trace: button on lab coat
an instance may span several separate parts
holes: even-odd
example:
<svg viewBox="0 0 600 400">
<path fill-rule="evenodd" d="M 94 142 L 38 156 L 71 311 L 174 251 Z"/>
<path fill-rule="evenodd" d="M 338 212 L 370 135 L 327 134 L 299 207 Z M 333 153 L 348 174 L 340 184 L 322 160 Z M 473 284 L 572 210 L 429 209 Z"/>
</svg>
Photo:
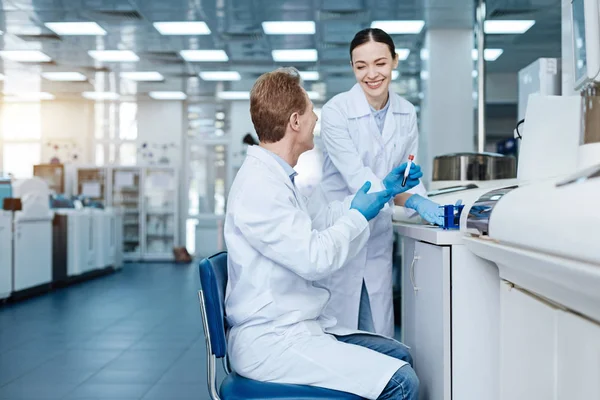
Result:
<svg viewBox="0 0 600 400">
<path fill-rule="evenodd" d="M 389 96 L 390 106 L 387 112 L 382 133 L 378 128 L 362 88 L 357 84 L 349 91 L 335 96 L 322 108 L 321 123 L 321 135 L 324 147 L 323 177 L 320 187 L 321 195 L 327 201 L 340 200 L 356 192 L 367 180 L 372 182 L 371 191 L 379 191 L 384 189 L 382 181 L 393 168 L 407 161 L 410 153 L 416 156 L 418 149 L 418 132 L 415 106 L 390 90 Z M 393 336 L 394 329 L 392 295 L 392 256 L 393 234 L 392 224 L 393 202 L 389 203 L 371 223 L 371 235 L 366 247 L 349 261 L 349 265 L 325 279 L 322 283 L 330 289 L 332 297 L 325 311 L 337 318 L 340 324 L 352 329 L 357 328 L 361 289 L 363 280 L 368 291 L 375 331 L 386 336 Z M 425 188 L 420 184 L 408 192 L 425 195 Z"/>
<path fill-rule="evenodd" d="M 322 203 L 317 207 L 322 211 L 311 218 L 304 198 L 275 159 L 259 146 L 250 146 L 246 158 L 233 183 L 229 196 L 224 232 L 228 250 L 228 280 L 225 303 L 227 321 L 231 327 L 228 337 L 230 359 L 233 369 L 241 375 L 254 380 L 319 386 L 354 393 L 365 398 L 376 399 L 396 371 L 405 364 L 403 361 L 357 346 L 337 341 L 330 333 L 342 335 L 358 332 L 336 327 L 336 320 L 321 314 L 330 296 L 327 290 L 314 284 L 315 281 L 343 268 L 349 258 L 354 257 L 367 241 L 369 234 L 369 225 L 360 213 L 349 208 L 351 197 L 331 204 Z"/>
</svg>

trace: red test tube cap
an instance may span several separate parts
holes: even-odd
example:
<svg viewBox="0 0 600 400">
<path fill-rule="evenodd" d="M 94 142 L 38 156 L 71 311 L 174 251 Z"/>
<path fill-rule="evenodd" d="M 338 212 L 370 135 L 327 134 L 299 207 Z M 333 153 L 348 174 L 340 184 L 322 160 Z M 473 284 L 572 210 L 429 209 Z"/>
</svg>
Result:
<svg viewBox="0 0 600 400">
<path fill-rule="evenodd" d="M 415 160 L 414 159 L 414 154 L 413 156 L 412 154 L 408 156 L 408 159 L 411 161 Z"/>
</svg>

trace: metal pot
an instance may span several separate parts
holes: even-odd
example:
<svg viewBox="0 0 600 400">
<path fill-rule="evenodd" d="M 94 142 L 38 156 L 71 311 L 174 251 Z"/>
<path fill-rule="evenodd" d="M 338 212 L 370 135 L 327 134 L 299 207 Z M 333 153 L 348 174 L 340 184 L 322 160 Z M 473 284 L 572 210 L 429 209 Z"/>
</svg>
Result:
<svg viewBox="0 0 600 400">
<path fill-rule="evenodd" d="M 514 157 L 491 153 L 457 153 L 453 154 L 443 155 L 434 158 L 433 167 L 433 181 L 478 181 L 516 178 L 516 160 Z"/>
</svg>

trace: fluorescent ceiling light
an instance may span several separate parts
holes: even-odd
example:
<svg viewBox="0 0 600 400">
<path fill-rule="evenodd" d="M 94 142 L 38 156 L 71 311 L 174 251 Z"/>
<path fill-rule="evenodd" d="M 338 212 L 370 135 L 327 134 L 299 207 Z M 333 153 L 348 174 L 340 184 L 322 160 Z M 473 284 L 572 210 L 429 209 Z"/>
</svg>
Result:
<svg viewBox="0 0 600 400">
<path fill-rule="evenodd" d="M 485 49 L 484 52 L 484 59 L 487 61 L 494 61 L 503 53 L 503 49 Z M 477 49 L 473 49 L 472 52 L 472 56 L 473 60 L 477 60 L 478 56 L 478 52 Z"/>
<path fill-rule="evenodd" d="M 420 78 L 423 80 L 428 80 L 429 78 L 429 72 L 425 70 L 420 72 Z"/>
<path fill-rule="evenodd" d="M 421 32 L 424 26 L 424 21 L 420 20 L 389 20 L 385 21 L 373 21 L 371 24 L 371 28 L 377 28 L 383 30 L 389 34 L 417 34 Z"/>
<path fill-rule="evenodd" d="M 229 59 L 225 51 L 223 50 L 183 50 L 179 52 L 185 61 L 192 62 L 227 62 Z"/>
<path fill-rule="evenodd" d="M 202 79 L 206 81 L 236 81 L 241 80 L 241 76 L 239 72 L 233 71 L 204 71 L 199 74 Z"/>
<path fill-rule="evenodd" d="M 91 57 L 101 62 L 135 62 L 139 61 L 139 57 L 133 52 L 128 50 L 91 50 L 87 52 Z"/>
<path fill-rule="evenodd" d="M 43 52 L 35 50 L 16 51 L 12 51 L 0 51 L 0 55 L 3 59 L 8 60 L 20 62 L 47 62 L 51 61 L 51 58 Z"/>
<path fill-rule="evenodd" d="M 315 34 L 315 25 L 314 21 L 266 21 L 261 23 L 265 34 L 270 35 L 277 35 L 300 34 Z"/>
<path fill-rule="evenodd" d="M 399 76 L 399 72 L 397 70 L 393 70 L 392 73 L 392 80 L 396 80 Z"/>
<path fill-rule="evenodd" d="M 218 99 L 229 100 L 246 100 L 250 99 L 250 92 L 246 91 L 222 91 L 217 94 Z"/>
<path fill-rule="evenodd" d="M 154 71 L 135 71 L 133 72 L 121 72 L 120 74 L 121 78 L 129 80 L 140 81 L 164 81 L 164 76 L 158 72 Z"/>
<path fill-rule="evenodd" d="M 309 99 L 314 100 L 319 100 L 321 97 L 319 93 L 315 91 L 307 91 L 307 92 Z"/>
<path fill-rule="evenodd" d="M 396 49 L 396 53 L 398 54 L 398 59 L 403 61 L 407 59 L 410 53 L 410 51 L 409 49 L 399 48 L 401 49 Z"/>
<path fill-rule="evenodd" d="M 83 92 L 82 95 L 84 98 L 92 100 L 97 100 L 99 101 L 104 100 L 116 100 L 120 97 L 118 93 L 110 92 Z"/>
<path fill-rule="evenodd" d="M 22 93 L 4 93 L 5 97 L 5 100 L 14 101 L 31 101 L 48 100 L 52 100 L 56 98 L 53 94 L 46 92 L 24 92 Z"/>
<path fill-rule="evenodd" d="M 165 35 L 209 35 L 211 31 L 205 22 L 199 21 L 184 21 L 178 22 L 173 21 L 169 22 L 156 22 L 152 25 L 158 30 L 160 34 Z"/>
<path fill-rule="evenodd" d="M 50 22 L 45 24 L 45 26 L 59 35 L 65 36 L 70 35 L 105 35 L 108 33 L 95 22 Z"/>
<path fill-rule="evenodd" d="M 301 77 L 304 81 L 316 81 L 320 79 L 320 76 L 318 71 L 300 71 L 299 73 Z"/>
<path fill-rule="evenodd" d="M 486 34 L 523 34 L 528 30 L 535 24 L 535 20 L 486 20 L 484 26 L 484 30 Z"/>
<path fill-rule="evenodd" d="M 187 96 L 184 92 L 178 91 L 153 91 L 148 93 L 149 96 L 154 99 L 159 100 L 184 100 L 188 97 Z"/>
<path fill-rule="evenodd" d="M 55 81 L 86 81 L 88 77 L 78 72 L 42 72 L 42 77 L 48 80 Z"/>
<path fill-rule="evenodd" d="M 316 49 L 298 49 L 294 50 L 272 50 L 272 57 L 275 62 L 313 62 L 318 60 L 318 54 Z"/>
</svg>

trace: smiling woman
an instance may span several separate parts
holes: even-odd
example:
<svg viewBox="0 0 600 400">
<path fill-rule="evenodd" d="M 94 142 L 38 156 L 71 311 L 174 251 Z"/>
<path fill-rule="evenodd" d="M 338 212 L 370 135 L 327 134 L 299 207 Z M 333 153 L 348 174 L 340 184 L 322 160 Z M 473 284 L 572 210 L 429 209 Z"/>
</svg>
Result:
<svg viewBox="0 0 600 400">
<path fill-rule="evenodd" d="M 351 89 L 332 98 L 322 109 L 321 137 L 323 144 L 323 173 L 320 188 L 328 201 L 340 200 L 349 195 L 356 193 L 365 181 L 370 181 L 374 192 L 388 188 L 384 179 L 392 170 L 408 160 L 410 155 L 418 155 L 418 133 L 415 106 L 391 90 L 390 86 L 399 58 L 392 38 L 381 29 L 369 28 L 357 33 L 351 43 L 350 49 L 351 65 L 357 82 Z M 325 313 L 335 317 L 341 326 L 393 336 L 392 273 L 392 207 L 385 207 L 371 223 L 371 235 L 366 247 L 353 259 L 349 260 L 343 270 L 330 276 L 323 284 L 330 290 L 331 296 Z M 397 195 L 394 199 L 394 204 L 406 207 L 408 216 L 413 216 L 415 210 L 425 219 L 433 224 L 440 221 L 437 204 L 425 198 L 425 187 L 420 183 L 411 189 Z"/>
</svg>

